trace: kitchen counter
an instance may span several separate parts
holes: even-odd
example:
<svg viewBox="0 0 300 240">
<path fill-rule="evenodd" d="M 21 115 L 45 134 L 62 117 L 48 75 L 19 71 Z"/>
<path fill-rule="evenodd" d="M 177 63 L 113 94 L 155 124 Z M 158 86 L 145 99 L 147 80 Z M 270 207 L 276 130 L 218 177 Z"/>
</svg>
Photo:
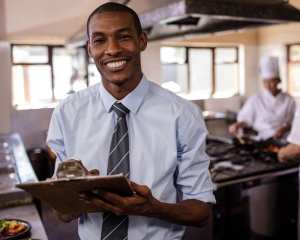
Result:
<svg viewBox="0 0 300 240">
<path fill-rule="evenodd" d="M 17 219 L 24 220 L 30 223 L 31 227 L 30 234 L 25 237 L 29 237 L 41 240 L 48 240 L 44 227 L 40 218 L 37 210 L 34 204 L 26 204 L 28 205 L 24 205 L 16 206 L 0 209 L 0 215 L 2 220 L 2 218 L 13 219 Z"/>
<path fill-rule="evenodd" d="M 205 121 L 216 120 L 224 119 L 226 118 L 226 114 L 221 112 L 209 111 L 202 111 L 203 116 Z"/>
<path fill-rule="evenodd" d="M 299 168 L 300 159 L 298 158 L 286 163 L 279 163 L 275 154 L 269 153 L 269 154 L 257 148 L 251 149 L 246 149 L 233 145 L 233 140 L 214 136 L 209 136 L 207 140 L 206 151 L 210 157 L 211 161 L 210 167 L 209 167 L 215 191 L 220 188 L 242 183 L 248 185 L 247 187 L 251 187 L 255 185 L 262 184 L 269 179 L 276 178 L 278 177 L 297 173 Z"/>
<path fill-rule="evenodd" d="M 33 202 L 33 197 L 28 193 L 14 186 L 19 183 L 39 182 L 36 176 L 26 152 L 23 142 L 19 134 L 13 133 L 15 134 L 4 135 L 0 135 L 0 219 L 6 218 L 7 219 L 18 219 L 26 221 L 30 223 L 31 229 L 29 233 L 29 237 L 42 240 L 48 240 L 47 236 L 38 212 Z"/>
<path fill-rule="evenodd" d="M 256 239 L 256 234 L 267 236 L 271 239 L 275 236 L 280 237 L 277 239 L 287 239 L 296 240 L 297 226 L 297 211 L 292 209 L 297 209 L 297 192 L 298 174 L 300 159 L 296 158 L 289 162 L 285 163 L 279 163 L 275 154 L 265 152 L 260 148 L 247 149 L 236 146 L 231 139 L 222 138 L 214 136 L 209 136 L 207 140 L 206 151 L 210 157 L 211 161 L 209 168 L 214 186 L 214 192 L 217 203 L 213 206 L 213 210 L 211 226 L 203 229 L 211 229 L 206 239 L 211 240 L 215 239 L 246 240 Z M 189 238 L 189 240 L 194 240 L 194 238 Z"/>
</svg>

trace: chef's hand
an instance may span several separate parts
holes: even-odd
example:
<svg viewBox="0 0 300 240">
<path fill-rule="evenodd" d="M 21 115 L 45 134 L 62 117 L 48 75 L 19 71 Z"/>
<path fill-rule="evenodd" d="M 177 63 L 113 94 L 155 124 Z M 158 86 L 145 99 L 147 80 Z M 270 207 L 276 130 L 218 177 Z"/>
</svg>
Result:
<svg viewBox="0 0 300 240">
<path fill-rule="evenodd" d="M 284 133 L 284 131 L 280 128 L 281 129 L 277 130 L 278 131 L 274 134 L 273 139 L 278 139 L 282 137 Z"/>
<path fill-rule="evenodd" d="M 300 145 L 295 144 L 291 143 L 290 142 L 287 146 L 280 148 L 277 154 L 277 159 L 278 157 L 279 162 L 285 162 L 291 159 L 298 157 L 300 154 Z"/>
<path fill-rule="evenodd" d="M 288 158 L 286 156 L 286 151 L 285 147 L 283 147 L 279 149 L 277 153 L 277 157 L 279 162 L 287 162 L 288 160 Z"/>
<path fill-rule="evenodd" d="M 274 135 L 273 138 L 276 139 L 282 138 L 285 132 L 287 131 L 285 127 L 282 127 L 278 129 Z"/>
<path fill-rule="evenodd" d="M 86 200 L 87 202 L 91 202 L 97 205 L 107 211 L 113 212 L 117 215 L 137 215 L 150 217 L 152 212 L 155 212 L 156 206 L 158 206 L 159 202 L 158 200 L 154 198 L 151 191 L 147 186 L 139 185 L 135 183 L 130 181 L 131 186 L 134 192 L 133 196 L 125 197 L 121 196 L 112 192 L 107 191 L 102 189 L 94 189 L 93 192 L 83 192 L 79 195 L 81 200 Z"/>
<path fill-rule="evenodd" d="M 273 137 L 275 139 L 277 139 L 283 137 L 284 134 L 288 131 L 290 131 L 291 127 L 291 125 L 289 124 L 284 124 L 284 126 L 280 127 L 276 132 Z"/>
<path fill-rule="evenodd" d="M 228 127 L 229 132 L 234 135 L 234 136 L 238 134 L 238 128 L 247 128 L 247 124 L 244 122 L 236 122 L 232 124 Z"/>
<path fill-rule="evenodd" d="M 229 132 L 234 135 L 236 135 L 238 130 L 238 125 L 237 127 L 238 123 L 237 122 L 232 124 L 228 127 Z"/>
</svg>

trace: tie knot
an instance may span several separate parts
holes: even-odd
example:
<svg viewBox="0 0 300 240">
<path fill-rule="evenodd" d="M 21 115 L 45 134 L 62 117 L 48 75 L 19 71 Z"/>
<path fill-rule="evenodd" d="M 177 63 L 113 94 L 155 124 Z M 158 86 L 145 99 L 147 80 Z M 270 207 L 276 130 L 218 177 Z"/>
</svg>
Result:
<svg viewBox="0 0 300 240">
<path fill-rule="evenodd" d="M 125 117 L 128 112 L 129 114 L 129 109 L 128 109 L 121 103 L 115 103 L 113 106 L 114 111 L 115 111 L 119 118 L 121 117 Z"/>
</svg>

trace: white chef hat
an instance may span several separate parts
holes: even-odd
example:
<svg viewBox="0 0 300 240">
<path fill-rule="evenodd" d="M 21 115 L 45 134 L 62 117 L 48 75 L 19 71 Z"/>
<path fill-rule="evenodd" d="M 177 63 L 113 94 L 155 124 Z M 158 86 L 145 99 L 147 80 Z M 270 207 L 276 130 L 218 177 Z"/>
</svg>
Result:
<svg viewBox="0 0 300 240">
<path fill-rule="evenodd" d="M 262 79 L 279 78 L 280 78 L 279 72 L 278 59 L 277 57 L 261 57 L 260 60 L 260 75 Z"/>
</svg>

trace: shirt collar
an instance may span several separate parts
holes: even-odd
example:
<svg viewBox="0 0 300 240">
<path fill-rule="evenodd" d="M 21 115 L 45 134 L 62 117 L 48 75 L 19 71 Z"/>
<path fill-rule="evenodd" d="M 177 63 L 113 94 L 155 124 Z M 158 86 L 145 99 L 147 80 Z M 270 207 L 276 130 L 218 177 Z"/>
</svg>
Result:
<svg viewBox="0 0 300 240">
<path fill-rule="evenodd" d="M 149 89 L 150 84 L 144 74 L 140 82 L 137 87 L 122 100 L 122 104 L 126 107 L 134 114 L 136 114 L 145 96 Z M 112 105 L 117 101 L 105 88 L 101 82 L 100 85 L 100 92 L 102 101 L 105 108 L 108 113 L 112 110 Z"/>
</svg>

